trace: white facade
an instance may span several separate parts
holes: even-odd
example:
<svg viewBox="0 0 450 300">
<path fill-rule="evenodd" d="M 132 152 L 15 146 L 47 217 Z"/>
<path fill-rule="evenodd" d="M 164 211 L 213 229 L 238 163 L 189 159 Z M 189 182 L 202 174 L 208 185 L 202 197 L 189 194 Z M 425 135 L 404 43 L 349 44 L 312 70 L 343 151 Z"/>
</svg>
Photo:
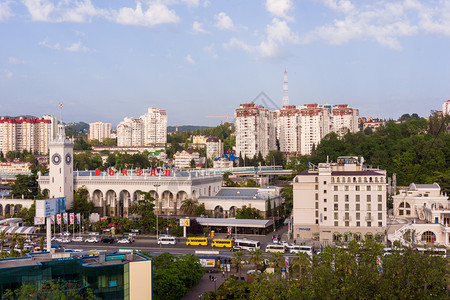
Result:
<svg viewBox="0 0 450 300">
<path fill-rule="evenodd" d="M 332 109 L 331 120 L 331 130 L 336 133 L 340 136 L 343 136 L 348 133 L 354 133 L 359 131 L 358 123 L 359 119 L 359 110 L 354 108 L 349 108 L 347 104 L 343 104 L 341 105 L 334 105 Z"/>
<path fill-rule="evenodd" d="M 190 168 L 191 164 L 191 162 L 193 159 L 196 165 L 200 163 L 200 157 L 199 153 L 193 150 L 181 150 L 183 151 L 179 151 L 173 155 L 174 159 L 174 163 L 176 168 Z"/>
<path fill-rule="evenodd" d="M 156 108 L 148 108 L 148 112 L 139 118 L 143 121 L 143 146 L 152 145 L 163 144 L 167 143 L 167 114 L 165 110 L 161 110 Z"/>
<path fill-rule="evenodd" d="M 105 139 L 107 138 L 111 138 L 111 123 L 96 122 L 94 123 L 90 123 L 89 125 L 90 129 L 89 134 L 89 140 L 97 140 L 101 142 Z"/>
<path fill-rule="evenodd" d="M 294 178 L 293 186 L 294 200 L 293 208 L 294 228 L 294 238 L 311 238 L 323 241 L 333 241 L 340 235 L 345 235 L 351 233 L 356 234 L 362 237 L 366 235 L 377 236 L 381 239 L 384 234 L 386 223 L 386 170 L 368 169 L 362 164 L 363 160 L 359 161 L 357 157 L 339 157 L 337 163 L 321 163 L 317 168 L 304 171 Z"/>
<path fill-rule="evenodd" d="M 237 155 L 246 156 L 252 158 L 260 152 L 265 158 L 270 150 L 276 150 L 276 132 L 275 113 L 253 103 L 248 104 L 241 104 L 235 113 L 236 143 L 236 151 Z"/>
<path fill-rule="evenodd" d="M 213 168 L 232 168 L 233 166 L 233 161 L 230 161 L 229 159 L 222 157 L 221 158 L 215 159 L 213 162 Z"/>
<path fill-rule="evenodd" d="M 136 119 L 126 117 L 117 127 L 117 144 L 119 147 L 134 146 L 143 146 L 143 123 L 141 119 Z"/>
<path fill-rule="evenodd" d="M 65 128 L 63 124 L 58 124 L 58 135 L 56 139 L 49 143 L 49 156 L 50 160 L 49 165 L 49 173 L 48 177 L 49 179 L 48 194 L 49 198 L 66 197 L 66 208 L 72 207 L 74 186 L 73 181 L 73 143 L 66 139 L 65 132 Z"/>
<path fill-rule="evenodd" d="M 405 237 L 414 233 L 415 244 L 432 244 L 450 246 L 450 201 L 448 196 L 443 194 L 440 187 L 437 183 L 431 184 L 419 184 L 411 183 L 407 190 L 399 190 L 399 194 L 393 196 L 393 216 L 394 220 L 404 220 L 406 224 L 400 228 L 396 228 L 395 232 L 390 232 L 388 238 L 392 241 L 397 240 L 406 244 L 412 240 Z"/>
<path fill-rule="evenodd" d="M 316 104 L 309 104 L 300 107 L 301 117 L 300 122 L 301 120 L 300 128 L 301 126 L 300 141 L 301 149 L 300 151 L 302 155 L 311 155 L 313 147 L 317 147 L 320 142 L 322 138 L 330 132 L 330 110 L 325 107 L 321 107 Z"/>
<path fill-rule="evenodd" d="M 450 100 L 448 100 L 444 102 L 443 101 L 442 110 L 444 116 L 449 115 L 450 115 Z"/>
<path fill-rule="evenodd" d="M 221 139 L 215 137 L 211 137 L 206 140 L 206 157 L 209 158 L 213 159 L 219 157 L 221 157 L 223 154 L 223 143 Z"/>
</svg>

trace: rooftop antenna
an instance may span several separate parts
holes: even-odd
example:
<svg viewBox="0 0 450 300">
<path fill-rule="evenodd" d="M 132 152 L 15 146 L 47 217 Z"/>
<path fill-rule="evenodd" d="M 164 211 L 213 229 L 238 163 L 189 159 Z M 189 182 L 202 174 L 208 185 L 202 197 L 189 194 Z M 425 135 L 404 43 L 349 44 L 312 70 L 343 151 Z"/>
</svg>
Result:
<svg viewBox="0 0 450 300">
<path fill-rule="evenodd" d="M 288 83 L 287 72 L 285 68 L 284 75 L 283 91 L 282 106 L 288 106 L 289 104 L 288 87 Z"/>
<path fill-rule="evenodd" d="M 62 125 L 62 115 L 63 103 L 61 103 L 63 102 L 59 103 L 60 113 L 60 122 Z"/>
</svg>

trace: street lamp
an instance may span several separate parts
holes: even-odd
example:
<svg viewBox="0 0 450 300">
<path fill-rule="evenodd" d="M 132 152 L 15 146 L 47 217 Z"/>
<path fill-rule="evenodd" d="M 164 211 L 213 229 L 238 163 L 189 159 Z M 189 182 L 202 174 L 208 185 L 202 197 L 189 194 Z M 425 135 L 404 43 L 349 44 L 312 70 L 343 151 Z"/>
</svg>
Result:
<svg viewBox="0 0 450 300">
<path fill-rule="evenodd" d="M 156 189 L 156 233 L 157 243 L 158 241 L 158 214 L 159 198 L 158 187 L 161 185 L 159 184 L 154 184 L 154 186 Z"/>
</svg>

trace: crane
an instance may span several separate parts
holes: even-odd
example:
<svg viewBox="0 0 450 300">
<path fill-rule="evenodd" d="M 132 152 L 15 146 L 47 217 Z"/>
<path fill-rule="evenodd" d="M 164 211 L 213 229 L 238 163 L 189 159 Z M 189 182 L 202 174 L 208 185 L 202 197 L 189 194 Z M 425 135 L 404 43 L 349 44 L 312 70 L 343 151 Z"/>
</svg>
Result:
<svg viewBox="0 0 450 300">
<path fill-rule="evenodd" d="M 224 116 L 205 116 L 205 118 L 224 118 L 226 119 L 226 123 L 230 122 L 229 121 L 229 118 L 235 118 L 234 116 L 230 116 L 227 114 Z"/>
</svg>

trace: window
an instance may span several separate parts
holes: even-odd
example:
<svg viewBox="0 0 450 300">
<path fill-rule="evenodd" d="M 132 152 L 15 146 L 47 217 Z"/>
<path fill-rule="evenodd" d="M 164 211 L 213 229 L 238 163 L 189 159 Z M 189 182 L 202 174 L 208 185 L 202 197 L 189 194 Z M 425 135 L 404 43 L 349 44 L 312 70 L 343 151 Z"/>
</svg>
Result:
<svg viewBox="0 0 450 300">
<path fill-rule="evenodd" d="M 371 186 L 369 185 L 367 185 L 366 189 L 367 191 L 371 191 Z"/>
<path fill-rule="evenodd" d="M 338 202 L 338 195 L 334 195 L 334 202 Z"/>
<path fill-rule="evenodd" d="M 349 191 L 349 186 L 347 184 L 345 187 L 345 191 Z"/>
<path fill-rule="evenodd" d="M 327 192 L 327 190 L 324 190 L 323 193 L 326 194 Z"/>
<path fill-rule="evenodd" d="M 360 213 L 358 213 L 360 212 L 356 213 L 356 220 L 360 220 Z"/>
<path fill-rule="evenodd" d="M 349 204 L 347 204 L 349 203 L 345 204 L 345 211 L 349 211 Z"/>
<path fill-rule="evenodd" d="M 324 216 L 324 220 L 326 221 L 327 220 L 327 216 Z"/>
<path fill-rule="evenodd" d="M 319 207 L 319 203 L 317 202 L 315 202 L 315 208 L 318 209 Z"/>
<path fill-rule="evenodd" d="M 367 203 L 367 209 L 365 210 L 370 211 L 371 211 L 371 204 L 369 203 Z"/>
<path fill-rule="evenodd" d="M 336 211 L 334 214 L 334 219 L 337 220 L 338 218 L 338 214 Z"/>
<path fill-rule="evenodd" d="M 331 178 L 331 179 L 332 184 L 333 183 L 335 182 L 334 177 Z"/>
<path fill-rule="evenodd" d="M 378 222 L 378 227 L 382 227 L 382 222 Z"/>
<path fill-rule="evenodd" d="M 361 182 L 361 177 L 359 177 L 358 180 L 358 182 Z"/>
<path fill-rule="evenodd" d="M 367 222 L 367 227 L 371 227 L 371 222 Z"/>
<path fill-rule="evenodd" d="M 338 205 L 336 202 L 334 205 L 334 210 L 337 211 L 338 209 Z"/>
<path fill-rule="evenodd" d="M 367 177 L 364 177 L 364 182 L 367 183 Z"/>
<path fill-rule="evenodd" d="M 356 191 L 360 191 L 360 186 L 358 185 L 356 185 L 355 188 Z"/>
<path fill-rule="evenodd" d="M 378 204 L 378 211 L 382 211 L 382 204 Z"/>
<path fill-rule="evenodd" d="M 380 186 L 382 185 L 378 186 L 378 191 L 382 191 L 382 186 Z"/>
<path fill-rule="evenodd" d="M 360 203 L 357 203 L 356 206 L 356 211 L 360 211 Z"/>
<path fill-rule="evenodd" d="M 319 188 L 319 186 L 317 185 L 315 185 L 315 190 L 318 190 Z"/>
<path fill-rule="evenodd" d="M 378 202 L 382 202 L 382 195 L 378 195 Z"/>
<path fill-rule="evenodd" d="M 340 178 L 338 176 L 336 179 L 337 184 L 338 183 L 340 183 Z"/>
<path fill-rule="evenodd" d="M 334 191 L 338 191 L 338 186 L 335 185 L 334 187 Z"/>
<path fill-rule="evenodd" d="M 356 227 L 360 227 L 360 222 L 358 220 L 356 223 Z"/>
<path fill-rule="evenodd" d="M 344 219 L 346 220 L 350 220 L 350 217 L 348 212 L 346 212 L 345 215 Z"/>
<path fill-rule="evenodd" d="M 327 201 L 327 199 L 326 198 L 323 199 L 324 201 L 325 204 Z"/>
<path fill-rule="evenodd" d="M 317 218 L 315 221 L 315 224 L 319 224 L 319 220 Z"/>
<path fill-rule="evenodd" d="M 411 214 L 411 210 L 410 210 L 411 208 L 409 203 L 407 202 L 401 202 L 399 206 L 399 215 L 409 215 Z"/>
<path fill-rule="evenodd" d="M 345 195 L 345 202 L 349 202 L 349 195 Z"/>
<path fill-rule="evenodd" d="M 338 221 L 335 221 L 334 224 L 335 227 L 339 226 L 338 225 Z"/>
<path fill-rule="evenodd" d="M 434 243 L 436 240 L 436 235 L 431 231 L 427 231 L 422 234 L 421 241 L 428 243 Z"/>
<path fill-rule="evenodd" d="M 355 195 L 355 198 L 356 202 L 360 202 L 360 195 Z"/>
<path fill-rule="evenodd" d="M 319 197 L 317 196 L 319 196 L 316 192 L 315 196 L 315 200 L 318 200 Z"/>
<path fill-rule="evenodd" d="M 317 210 L 315 213 L 315 217 L 318 218 L 319 216 L 319 212 Z"/>
<path fill-rule="evenodd" d="M 327 181 L 323 181 L 323 184 L 326 185 L 327 183 Z"/>
<path fill-rule="evenodd" d="M 371 202 L 371 195 L 367 195 L 367 202 Z"/>
<path fill-rule="evenodd" d="M 325 208 L 324 206 L 324 212 L 328 211 L 327 210 L 326 206 Z"/>
<path fill-rule="evenodd" d="M 319 182 L 319 181 L 318 177 L 315 177 L 315 182 Z"/>
<path fill-rule="evenodd" d="M 349 222 L 347 220 L 345 223 L 345 227 L 349 227 Z"/>
<path fill-rule="evenodd" d="M 382 220 L 382 213 L 378 213 L 378 220 Z"/>
</svg>

